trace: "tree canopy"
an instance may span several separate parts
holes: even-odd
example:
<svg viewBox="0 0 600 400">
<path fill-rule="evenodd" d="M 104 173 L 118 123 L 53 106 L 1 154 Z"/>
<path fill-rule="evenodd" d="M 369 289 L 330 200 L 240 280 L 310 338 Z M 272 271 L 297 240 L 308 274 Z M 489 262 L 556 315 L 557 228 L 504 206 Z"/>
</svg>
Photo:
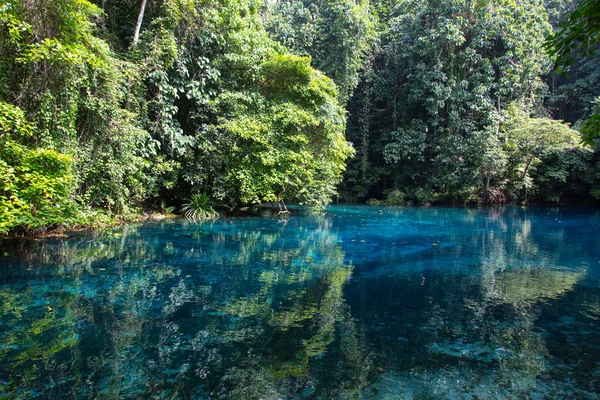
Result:
<svg viewBox="0 0 600 400">
<path fill-rule="evenodd" d="M 292 201 L 321 208 L 331 200 L 352 149 L 344 137 L 345 115 L 333 80 L 311 67 L 309 58 L 290 54 L 285 47 L 268 37 L 259 14 L 260 4 L 249 1 L 204 2 L 169 0 L 142 3 L 139 12 L 127 1 L 98 2 L 63 0 L 34 3 L 17 0 L 4 0 L 0 6 L 0 65 L 1 137 L 5 144 L 1 161 L 6 173 L 0 192 L 3 200 L 2 231 L 87 221 L 88 214 L 101 210 L 109 216 L 133 214 L 144 203 L 178 204 L 178 200 L 198 191 L 209 195 L 213 203 L 229 207 L 277 201 Z M 37 192 L 25 194 L 33 184 L 29 171 L 36 171 Z"/>
<path fill-rule="evenodd" d="M 102 0 L 0 0 L 0 166 L 3 178 L 0 188 L 0 233 L 32 231 L 62 225 L 82 225 L 132 217 L 149 208 L 180 211 L 196 199 L 209 210 L 228 210 L 266 202 L 294 202 L 321 209 L 337 196 L 343 201 L 474 203 L 588 200 L 598 199 L 599 154 L 593 150 L 599 130 L 600 61 L 595 53 L 598 43 L 598 1 L 548 0 L 495 0 L 415 1 L 282 0 L 264 3 L 253 0 L 154 0 L 150 1 Z M 542 150 L 531 150 L 528 139 L 537 137 Z M 569 67 L 569 75 L 551 68 L 555 64 Z"/>
</svg>

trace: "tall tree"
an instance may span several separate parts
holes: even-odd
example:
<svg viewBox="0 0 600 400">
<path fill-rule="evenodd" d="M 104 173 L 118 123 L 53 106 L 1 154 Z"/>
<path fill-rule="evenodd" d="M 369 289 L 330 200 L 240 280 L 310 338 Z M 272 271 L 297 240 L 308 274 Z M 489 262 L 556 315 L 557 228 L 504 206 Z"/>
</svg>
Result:
<svg viewBox="0 0 600 400">
<path fill-rule="evenodd" d="M 144 15 L 146 7 L 147 1 L 148 0 L 142 0 L 134 32 L 133 39 L 133 45 L 135 46 L 139 40 L 139 36 Z"/>
<path fill-rule="evenodd" d="M 276 2 L 267 12 L 267 29 L 275 39 L 297 54 L 310 55 L 314 66 L 333 79 L 339 89 L 339 96 L 342 104 L 346 104 L 359 82 L 359 75 L 372 48 L 375 30 L 375 19 L 368 0 L 319 0 L 315 1 L 303 0 L 284 0 Z"/>
<path fill-rule="evenodd" d="M 541 95 L 545 87 L 539 76 L 549 67 L 549 60 L 539 48 L 550 29 L 542 2 L 535 0 L 516 3 L 505 1 L 473 1 L 466 0 L 451 3 L 408 1 L 399 6 L 398 17 L 392 20 L 384 38 L 385 59 L 374 83 L 379 101 L 391 110 L 388 134 L 383 136 L 384 146 L 383 155 L 393 171 L 390 185 L 414 195 L 421 201 L 432 200 L 452 201 L 459 199 L 470 202 L 481 196 L 482 186 L 491 179 L 483 165 L 487 151 L 502 145 L 498 127 L 506 106 L 513 101 L 522 101 L 530 110 L 541 109 Z"/>
</svg>

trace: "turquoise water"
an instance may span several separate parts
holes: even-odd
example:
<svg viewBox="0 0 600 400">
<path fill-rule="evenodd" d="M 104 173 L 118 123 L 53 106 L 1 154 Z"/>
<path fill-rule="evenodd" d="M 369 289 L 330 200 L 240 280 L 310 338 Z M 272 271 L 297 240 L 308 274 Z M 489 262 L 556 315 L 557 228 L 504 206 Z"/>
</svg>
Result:
<svg viewBox="0 0 600 400">
<path fill-rule="evenodd" d="M 298 210 L 285 217 L 270 216 L 220 219 L 213 223 L 197 224 L 179 220 L 130 225 L 102 232 L 78 234 L 65 238 L 3 243 L 0 260 L 0 398 L 198 398 L 288 399 L 297 398 L 446 398 L 450 399 L 545 398 L 597 398 L 600 391 L 600 211 L 594 210 L 541 208 L 524 210 L 519 208 L 490 209 L 339 207 L 317 217 Z"/>
</svg>

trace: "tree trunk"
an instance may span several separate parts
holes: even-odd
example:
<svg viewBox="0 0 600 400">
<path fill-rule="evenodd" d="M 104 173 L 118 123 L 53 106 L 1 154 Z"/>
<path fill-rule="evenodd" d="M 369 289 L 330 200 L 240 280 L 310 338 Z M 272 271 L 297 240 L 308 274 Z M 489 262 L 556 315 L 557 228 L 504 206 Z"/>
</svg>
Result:
<svg viewBox="0 0 600 400">
<path fill-rule="evenodd" d="M 500 99 L 500 95 L 498 95 L 497 100 L 497 107 L 498 117 L 496 127 L 496 137 L 499 137 L 500 127 L 500 123 L 501 115 L 500 117 L 501 106 Z"/>
<path fill-rule="evenodd" d="M 523 172 L 523 174 L 521 179 L 524 180 L 526 177 L 528 169 L 530 165 L 534 158 L 534 156 L 532 156 L 527 162 Z M 524 183 L 525 194 L 524 203 L 524 205 L 527 201 L 528 190 L 527 185 L 528 184 Z"/>
<path fill-rule="evenodd" d="M 133 40 L 133 45 L 135 46 L 139 40 L 139 36 L 142 23 L 145 10 L 146 6 L 147 0 L 142 0 L 142 2 L 139 13 L 134 33 Z"/>
<path fill-rule="evenodd" d="M 527 173 L 529 167 L 531 163 L 535 157 L 533 156 L 531 157 L 530 157 L 525 166 L 521 179 L 524 179 Z"/>
</svg>

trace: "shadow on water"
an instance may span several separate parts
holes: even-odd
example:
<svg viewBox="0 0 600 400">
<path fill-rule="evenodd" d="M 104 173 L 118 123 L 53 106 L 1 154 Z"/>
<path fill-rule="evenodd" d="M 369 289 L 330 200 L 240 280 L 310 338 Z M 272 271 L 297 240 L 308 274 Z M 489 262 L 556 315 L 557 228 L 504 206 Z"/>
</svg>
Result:
<svg viewBox="0 0 600 400">
<path fill-rule="evenodd" d="M 416 398 L 595 397 L 600 391 L 600 216 L 597 211 L 569 209 L 488 209 L 339 207 L 317 217 L 295 210 L 295 215 L 225 219 L 203 224 L 175 221 L 130 225 L 104 232 L 75 235 L 69 238 L 5 243 L 0 263 L 0 398 L 136 398 L 140 397 L 191 398 Z"/>
</svg>

